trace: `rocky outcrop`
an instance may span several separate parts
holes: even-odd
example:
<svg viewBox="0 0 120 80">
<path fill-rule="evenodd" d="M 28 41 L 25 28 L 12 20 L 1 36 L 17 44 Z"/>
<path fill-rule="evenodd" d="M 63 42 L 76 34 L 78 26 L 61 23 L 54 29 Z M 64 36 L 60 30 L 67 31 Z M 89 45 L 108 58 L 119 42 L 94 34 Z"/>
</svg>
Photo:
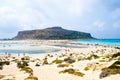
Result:
<svg viewBox="0 0 120 80">
<path fill-rule="evenodd" d="M 42 29 L 38 30 L 34 30 L 22 31 L 18 32 L 18 35 L 12 39 L 93 39 L 93 38 L 90 33 L 80 32 L 71 30 L 67 30 L 60 27 L 54 27 L 50 28 Z"/>
</svg>

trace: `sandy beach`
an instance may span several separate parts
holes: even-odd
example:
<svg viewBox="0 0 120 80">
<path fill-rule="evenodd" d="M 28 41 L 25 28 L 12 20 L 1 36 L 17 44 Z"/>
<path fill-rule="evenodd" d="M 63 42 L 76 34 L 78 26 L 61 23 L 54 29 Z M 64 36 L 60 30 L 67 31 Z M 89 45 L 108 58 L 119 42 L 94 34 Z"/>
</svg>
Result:
<svg viewBox="0 0 120 80">
<path fill-rule="evenodd" d="M 41 49 L 41 45 L 43 49 L 50 50 L 50 52 L 42 53 L 35 53 L 31 54 L 25 53 L 26 54 L 21 53 L 11 54 L 13 53 L 7 54 L 1 53 L 0 56 L 0 80 L 119 80 L 120 78 L 120 49 L 116 49 L 113 47 L 104 46 L 96 45 L 89 45 L 73 43 L 71 41 L 67 40 L 30 40 L 24 41 L 12 41 L 0 42 L 2 44 L 8 44 L 12 43 L 17 44 L 21 44 L 17 47 L 13 46 L 9 47 L 8 46 L 0 48 L 3 49 L 12 49 L 19 50 L 17 49 L 28 50 L 37 50 Z M 51 49 L 52 49 L 56 49 L 59 51 L 55 51 L 53 53 Z M 117 70 L 116 68 L 117 66 Z"/>
</svg>

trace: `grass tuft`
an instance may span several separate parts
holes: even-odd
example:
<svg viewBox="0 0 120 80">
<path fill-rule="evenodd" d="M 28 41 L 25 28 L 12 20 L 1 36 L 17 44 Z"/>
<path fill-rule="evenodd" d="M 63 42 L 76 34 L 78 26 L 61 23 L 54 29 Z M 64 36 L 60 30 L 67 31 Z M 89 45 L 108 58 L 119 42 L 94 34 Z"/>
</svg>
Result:
<svg viewBox="0 0 120 80">
<path fill-rule="evenodd" d="M 35 76 L 28 76 L 28 77 L 23 80 L 37 80 L 39 79 Z"/>
<path fill-rule="evenodd" d="M 33 73 L 33 70 L 29 67 L 28 67 L 21 68 L 21 71 L 25 71 L 27 73 L 31 73 L 29 74 Z"/>
<path fill-rule="evenodd" d="M 55 59 L 57 60 L 53 60 L 52 63 L 59 64 L 60 64 L 64 61 L 63 60 Z"/>
<path fill-rule="evenodd" d="M 109 73 L 109 75 L 113 74 L 111 75 L 120 74 L 120 61 L 117 61 L 115 62 L 111 65 L 109 67 L 103 68 L 101 74 L 100 73 L 100 78 L 103 78 L 108 76 Z"/>
<path fill-rule="evenodd" d="M 75 60 L 69 57 L 67 58 L 65 58 L 64 61 L 70 64 L 74 63 L 75 61 Z"/>
<path fill-rule="evenodd" d="M 87 66 L 83 69 L 86 71 L 90 70 L 89 69 L 89 67 Z"/>
<path fill-rule="evenodd" d="M 56 67 L 67 67 L 71 64 L 65 63 L 67 64 L 60 64 Z"/>
<path fill-rule="evenodd" d="M 72 68 L 68 68 L 70 69 L 66 69 L 59 72 L 60 73 L 66 73 L 71 74 L 82 77 L 86 74 L 79 72 L 76 70 Z"/>
<path fill-rule="evenodd" d="M 114 54 L 113 53 L 112 58 L 116 58 L 116 57 L 120 56 L 120 52 Z"/>
<path fill-rule="evenodd" d="M 4 75 L 0 75 L 0 79 L 4 78 L 5 76 Z"/>
</svg>

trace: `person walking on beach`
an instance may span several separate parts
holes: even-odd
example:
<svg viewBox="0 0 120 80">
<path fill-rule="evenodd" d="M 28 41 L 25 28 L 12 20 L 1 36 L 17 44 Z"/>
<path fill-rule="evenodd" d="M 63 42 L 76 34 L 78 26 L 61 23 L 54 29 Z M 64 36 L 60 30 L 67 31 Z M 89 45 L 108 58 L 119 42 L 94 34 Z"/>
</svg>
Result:
<svg viewBox="0 0 120 80">
<path fill-rule="evenodd" d="M 8 57 L 11 57 L 11 53 L 8 53 Z"/>
<path fill-rule="evenodd" d="M 18 58 L 20 55 L 20 53 L 18 53 Z"/>
<path fill-rule="evenodd" d="M 23 53 L 23 56 L 25 56 L 25 53 Z"/>
</svg>

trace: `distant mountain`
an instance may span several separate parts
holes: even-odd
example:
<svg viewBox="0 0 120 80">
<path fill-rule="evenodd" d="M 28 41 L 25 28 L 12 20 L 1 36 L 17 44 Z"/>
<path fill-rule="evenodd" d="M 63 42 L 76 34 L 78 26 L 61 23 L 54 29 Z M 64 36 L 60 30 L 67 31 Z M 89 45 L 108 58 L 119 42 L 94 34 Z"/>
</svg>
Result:
<svg viewBox="0 0 120 80">
<path fill-rule="evenodd" d="M 70 30 L 63 29 L 62 27 L 53 27 L 49 28 L 36 30 L 34 30 L 22 31 L 18 32 L 18 35 L 12 39 L 16 39 L 18 40 L 21 39 L 19 40 L 24 39 L 94 39 L 91 35 L 90 33 L 81 32 Z"/>
</svg>

